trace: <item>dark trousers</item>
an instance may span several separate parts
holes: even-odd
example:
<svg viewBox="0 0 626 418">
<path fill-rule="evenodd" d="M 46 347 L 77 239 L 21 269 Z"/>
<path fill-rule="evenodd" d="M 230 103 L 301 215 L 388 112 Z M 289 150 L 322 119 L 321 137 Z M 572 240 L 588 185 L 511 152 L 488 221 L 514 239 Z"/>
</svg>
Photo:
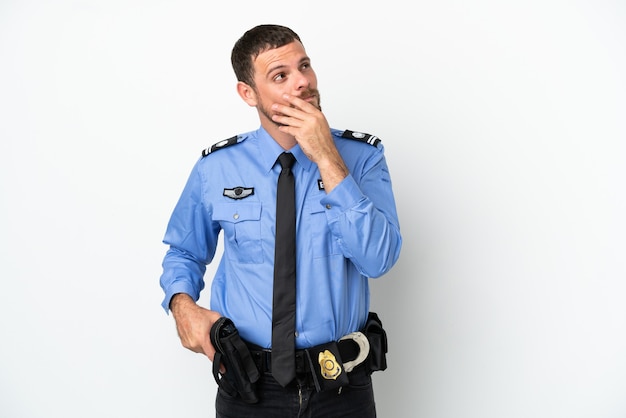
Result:
<svg viewBox="0 0 626 418">
<path fill-rule="evenodd" d="M 263 374 L 257 385 L 260 401 L 254 404 L 248 404 L 242 401 L 239 397 L 233 398 L 218 389 L 216 401 L 216 418 L 287 418 L 291 417 L 306 418 L 337 418 L 341 417 L 366 418 L 376 418 L 376 413 L 371 376 L 366 373 L 364 367 L 358 367 L 348 375 L 351 384 L 338 390 L 332 390 L 316 392 L 315 386 L 310 376 L 300 374 L 293 383 L 284 388 L 277 383 L 270 374 Z"/>
</svg>

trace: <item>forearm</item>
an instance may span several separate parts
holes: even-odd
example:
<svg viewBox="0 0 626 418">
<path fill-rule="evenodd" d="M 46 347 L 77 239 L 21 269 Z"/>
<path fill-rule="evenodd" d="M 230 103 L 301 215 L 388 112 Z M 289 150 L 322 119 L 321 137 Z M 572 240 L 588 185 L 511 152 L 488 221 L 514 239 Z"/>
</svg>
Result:
<svg viewBox="0 0 626 418">
<path fill-rule="evenodd" d="M 167 313 L 171 308 L 171 301 L 175 295 L 183 293 L 189 295 L 194 301 L 198 299 L 205 284 L 203 276 L 206 270 L 206 266 L 203 262 L 196 259 L 188 253 L 175 247 L 170 247 L 163 261 L 163 272 L 160 279 L 161 286 L 165 294 L 163 299 L 162 306 Z"/>
<path fill-rule="evenodd" d="M 372 199 L 365 195 L 353 178 L 349 176 L 334 191 L 321 201 L 325 205 L 328 224 L 344 255 L 352 261 L 362 274 L 368 277 L 379 277 L 390 269 L 395 263 L 399 257 L 402 241 L 393 197 L 390 186 L 379 186 L 374 194 L 372 189 L 369 193 L 378 198 Z"/>
<path fill-rule="evenodd" d="M 340 237 L 339 244 L 345 254 L 357 267 L 359 271 L 367 277 L 376 278 L 390 270 L 399 257 L 402 241 L 399 229 L 394 223 L 390 221 L 368 201 L 364 200 L 358 206 L 344 213 L 333 221 L 331 227 L 334 235 Z"/>
</svg>

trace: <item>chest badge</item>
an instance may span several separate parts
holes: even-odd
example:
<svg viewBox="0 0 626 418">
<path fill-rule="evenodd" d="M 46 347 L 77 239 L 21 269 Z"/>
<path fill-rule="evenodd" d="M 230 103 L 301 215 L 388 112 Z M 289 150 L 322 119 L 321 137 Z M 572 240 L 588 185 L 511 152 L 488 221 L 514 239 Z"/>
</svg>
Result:
<svg viewBox="0 0 626 418">
<path fill-rule="evenodd" d="M 252 186 L 251 188 L 239 186 L 231 189 L 225 188 L 222 195 L 236 200 L 245 198 L 250 196 L 254 194 L 254 189 Z"/>
</svg>

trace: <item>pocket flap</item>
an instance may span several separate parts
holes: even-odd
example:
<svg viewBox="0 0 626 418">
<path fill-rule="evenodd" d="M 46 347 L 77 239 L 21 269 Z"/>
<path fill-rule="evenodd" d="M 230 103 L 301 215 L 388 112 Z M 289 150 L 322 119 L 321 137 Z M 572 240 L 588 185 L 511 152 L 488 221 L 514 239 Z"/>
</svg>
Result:
<svg viewBox="0 0 626 418">
<path fill-rule="evenodd" d="M 231 203 L 215 204 L 213 210 L 213 219 L 215 220 L 236 223 L 244 221 L 253 220 L 257 221 L 260 220 L 261 212 L 261 204 L 258 202 L 249 202 L 245 203 L 239 202 Z"/>
</svg>

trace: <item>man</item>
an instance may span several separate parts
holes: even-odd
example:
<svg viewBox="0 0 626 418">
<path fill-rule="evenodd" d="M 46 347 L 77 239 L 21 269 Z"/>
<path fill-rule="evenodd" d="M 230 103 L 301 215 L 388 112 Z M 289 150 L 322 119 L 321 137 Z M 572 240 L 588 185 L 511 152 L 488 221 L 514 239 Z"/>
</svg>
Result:
<svg viewBox="0 0 626 418">
<path fill-rule="evenodd" d="M 216 350 L 208 334 L 219 318 L 231 320 L 251 354 L 260 376 L 251 378 L 255 392 L 251 400 L 219 387 L 216 403 L 217 417 L 284 417 L 293 416 L 330 417 L 337 416 L 372 417 L 376 415 L 370 372 L 386 367 L 370 367 L 376 343 L 357 332 L 368 323 L 369 301 L 368 279 L 384 275 L 398 259 L 402 242 L 388 168 L 380 140 L 373 135 L 331 129 L 321 109 L 316 75 L 299 36 L 289 28 L 276 25 L 261 25 L 248 30 L 234 45 L 231 60 L 237 79 L 237 92 L 246 103 L 258 110 L 260 129 L 221 141 L 204 151 L 192 172 L 171 217 L 163 243 L 170 245 L 163 262 L 161 285 L 165 293 L 163 308 L 172 311 L 183 346 L 214 361 Z M 284 238 L 275 239 L 282 217 L 283 202 L 277 202 L 277 182 L 282 169 L 278 159 L 284 152 L 296 158 L 290 169 L 295 186 L 295 244 L 288 245 L 287 254 L 295 254 L 295 302 L 295 330 L 278 337 L 277 322 L 288 322 L 273 304 L 287 298 L 288 291 L 274 289 L 275 275 L 293 256 L 278 255 Z M 210 310 L 196 304 L 204 284 L 205 266 L 213 260 L 220 230 L 224 240 L 224 252 L 212 283 Z M 358 344 L 357 354 L 369 355 L 367 360 L 347 358 L 345 347 Z M 219 372 L 234 381 L 235 367 L 225 367 L 223 356 Z M 295 360 L 292 348 L 282 349 L 282 343 L 295 344 Z M 289 353 L 284 367 L 278 352 Z"/>
</svg>

